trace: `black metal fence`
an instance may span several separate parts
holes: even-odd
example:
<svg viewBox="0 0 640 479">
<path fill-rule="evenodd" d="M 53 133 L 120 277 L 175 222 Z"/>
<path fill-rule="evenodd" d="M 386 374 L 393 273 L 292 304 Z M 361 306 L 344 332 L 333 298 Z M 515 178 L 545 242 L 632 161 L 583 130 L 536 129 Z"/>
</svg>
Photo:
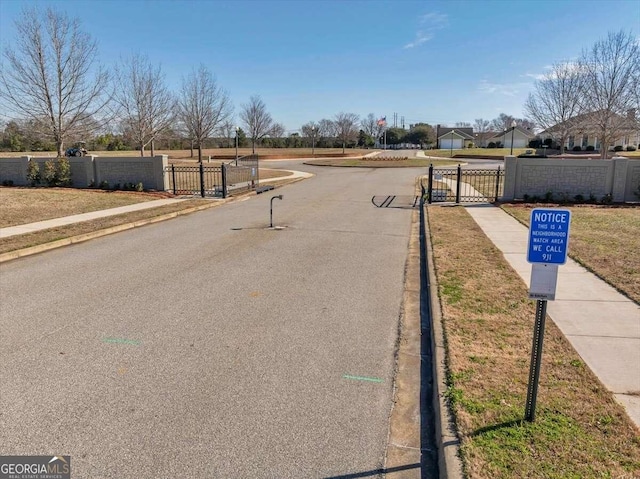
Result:
<svg viewBox="0 0 640 479">
<path fill-rule="evenodd" d="M 169 177 L 169 189 L 176 195 L 199 195 L 203 197 L 210 196 L 224 196 L 223 191 L 223 178 L 221 166 L 206 166 L 200 164 L 196 166 L 181 166 L 171 165 L 165 168 L 165 172 Z"/>
<path fill-rule="evenodd" d="M 502 196 L 504 187 L 504 171 L 499 167 L 495 169 L 462 169 L 460 165 L 456 168 L 435 168 L 431 164 L 427 178 L 422 178 L 422 188 L 428 203 L 441 202 L 495 202 Z"/>
<path fill-rule="evenodd" d="M 258 155 L 248 155 L 223 165 L 225 172 L 225 182 L 226 186 L 229 191 L 243 191 L 255 188 L 259 181 L 259 168 Z"/>
<path fill-rule="evenodd" d="M 202 197 L 219 197 L 226 198 L 230 193 L 254 189 L 259 182 L 259 163 L 257 155 L 250 155 L 218 166 L 206 166 L 202 164 L 194 166 L 184 166 L 170 165 L 165 168 L 164 173 L 169 177 L 169 190 L 178 195 L 198 195 Z"/>
</svg>

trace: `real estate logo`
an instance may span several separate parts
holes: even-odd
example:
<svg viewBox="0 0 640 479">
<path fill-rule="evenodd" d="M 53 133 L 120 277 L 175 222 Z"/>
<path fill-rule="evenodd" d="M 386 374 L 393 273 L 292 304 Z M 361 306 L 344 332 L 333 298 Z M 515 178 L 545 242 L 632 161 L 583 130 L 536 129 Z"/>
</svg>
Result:
<svg viewBox="0 0 640 479">
<path fill-rule="evenodd" d="M 70 479 L 71 475 L 71 461 L 70 456 L 55 455 L 53 456 L 0 456 L 0 479 Z"/>
</svg>

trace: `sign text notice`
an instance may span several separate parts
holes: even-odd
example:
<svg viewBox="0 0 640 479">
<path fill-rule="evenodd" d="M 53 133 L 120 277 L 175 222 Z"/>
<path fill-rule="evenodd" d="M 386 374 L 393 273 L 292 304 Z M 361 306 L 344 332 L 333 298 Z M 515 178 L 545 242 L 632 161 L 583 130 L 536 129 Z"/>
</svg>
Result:
<svg viewBox="0 0 640 479">
<path fill-rule="evenodd" d="M 571 216 L 571 210 L 536 208 L 531 211 L 528 245 L 527 262 L 532 263 L 555 264 L 566 264 Z"/>
</svg>

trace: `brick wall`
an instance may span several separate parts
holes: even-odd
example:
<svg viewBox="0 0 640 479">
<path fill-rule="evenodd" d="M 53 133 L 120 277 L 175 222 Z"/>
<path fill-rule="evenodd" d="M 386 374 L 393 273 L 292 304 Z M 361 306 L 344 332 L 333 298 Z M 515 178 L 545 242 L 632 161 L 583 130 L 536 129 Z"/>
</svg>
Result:
<svg viewBox="0 0 640 479">
<path fill-rule="evenodd" d="M 86 187 L 92 184 L 98 185 L 104 180 L 111 186 L 118 184 L 122 186 L 127 183 L 142 183 L 145 189 L 152 189 L 162 191 L 168 189 L 168 179 L 165 178 L 164 169 L 167 165 L 167 155 L 161 155 L 152 157 L 102 157 L 98 156 L 76 157 L 69 158 L 71 169 L 72 185 L 76 187 Z M 27 185 L 27 166 L 29 161 L 35 161 L 43 172 L 45 162 L 55 158 L 45 157 L 31 157 L 27 156 L 19 158 L 0 158 L 0 184 L 4 181 L 12 181 L 15 186 Z"/>
<path fill-rule="evenodd" d="M 557 198 L 561 195 L 571 199 L 581 194 L 586 200 L 593 196 L 599 201 L 606 195 L 612 195 L 614 202 L 622 202 L 639 201 L 633 192 L 638 188 L 638 178 L 640 174 L 640 160 L 630 160 L 626 158 L 616 158 L 609 160 L 529 158 L 518 158 L 509 155 L 505 160 L 505 181 L 504 200 L 523 199 L 525 195 L 543 197 L 550 192 Z"/>
</svg>

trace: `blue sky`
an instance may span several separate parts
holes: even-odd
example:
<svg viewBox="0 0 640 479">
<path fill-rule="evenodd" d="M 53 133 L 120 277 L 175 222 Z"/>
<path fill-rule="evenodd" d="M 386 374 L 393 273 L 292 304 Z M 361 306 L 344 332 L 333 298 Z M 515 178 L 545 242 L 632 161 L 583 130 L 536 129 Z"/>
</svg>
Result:
<svg viewBox="0 0 640 479">
<path fill-rule="evenodd" d="M 254 93 L 261 96 L 275 120 L 284 124 L 289 133 L 308 121 L 331 118 L 341 111 L 365 115 L 372 112 L 392 123 L 394 112 L 408 125 L 419 121 L 444 124 L 481 118 L 492 119 L 502 112 L 520 117 L 525 99 L 535 80 L 551 63 L 573 59 L 608 32 L 623 29 L 640 37 L 640 0 L 576 1 L 549 0 L 459 1 L 339 1 L 335 0 L 243 1 L 85 1 L 77 0 L 35 1 L 0 0 L 0 44 L 15 42 L 14 22 L 24 6 L 53 7 L 81 20 L 83 29 L 98 41 L 100 63 L 112 68 L 121 57 L 134 53 L 146 54 L 154 63 L 161 63 L 168 85 L 177 92 L 183 76 L 201 63 L 208 67 L 231 96 L 237 111 Z"/>
</svg>

